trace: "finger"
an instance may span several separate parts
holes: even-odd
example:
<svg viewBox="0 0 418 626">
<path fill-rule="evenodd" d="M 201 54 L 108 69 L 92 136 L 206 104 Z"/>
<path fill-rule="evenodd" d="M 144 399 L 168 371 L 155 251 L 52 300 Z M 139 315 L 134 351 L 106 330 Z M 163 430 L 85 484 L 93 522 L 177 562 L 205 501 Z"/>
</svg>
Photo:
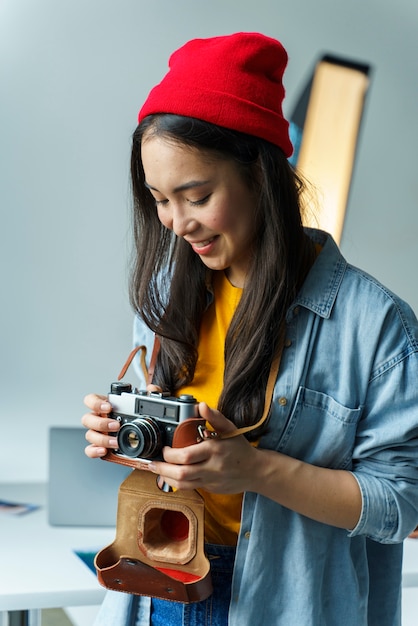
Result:
<svg viewBox="0 0 418 626">
<path fill-rule="evenodd" d="M 95 430 L 90 429 L 85 432 L 85 438 L 88 442 L 94 446 L 103 448 L 118 449 L 118 442 L 117 438 L 108 434 L 103 433 Z"/>
<path fill-rule="evenodd" d="M 104 433 L 111 432 L 116 432 L 120 429 L 120 424 L 118 420 L 110 418 L 103 417 L 99 415 L 93 413 L 89 413 L 82 416 L 81 421 L 82 424 L 85 428 Z"/>
<path fill-rule="evenodd" d="M 150 384 L 148 384 L 146 388 L 147 392 L 153 392 L 162 393 L 162 388 L 156 385 Z"/>
<path fill-rule="evenodd" d="M 211 452 L 208 442 L 204 441 L 184 448 L 174 448 L 167 446 L 163 449 L 163 457 L 166 462 L 178 465 L 192 465 L 204 462 L 209 459 Z"/>
<path fill-rule="evenodd" d="M 98 415 L 105 415 L 109 414 L 112 410 L 112 406 L 108 401 L 107 396 L 94 394 L 88 394 L 84 399 L 84 404 L 95 413 Z"/>
<path fill-rule="evenodd" d="M 234 424 L 224 416 L 218 410 L 212 409 L 205 403 L 201 402 L 199 405 L 199 415 L 208 422 L 214 431 L 220 434 L 225 433 L 233 432 L 237 428 Z"/>
<path fill-rule="evenodd" d="M 163 462 L 156 462 L 154 461 L 147 466 L 147 469 L 160 477 L 161 482 L 165 482 L 175 489 L 194 489 L 199 482 L 198 477 L 198 473 L 194 466 L 181 466 Z"/>
<path fill-rule="evenodd" d="M 90 458 L 100 458 L 106 455 L 106 454 L 108 450 L 104 447 L 99 447 L 94 445 L 90 445 L 85 448 L 85 454 Z"/>
</svg>

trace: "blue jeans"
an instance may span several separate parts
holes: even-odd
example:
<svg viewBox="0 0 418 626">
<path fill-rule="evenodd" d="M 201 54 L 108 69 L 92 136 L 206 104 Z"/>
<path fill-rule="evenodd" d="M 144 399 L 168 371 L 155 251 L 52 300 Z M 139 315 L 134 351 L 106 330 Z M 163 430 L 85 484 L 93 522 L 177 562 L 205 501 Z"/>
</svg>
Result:
<svg viewBox="0 0 418 626">
<path fill-rule="evenodd" d="M 156 599 L 151 600 L 151 626 L 228 626 L 228 614 L 231 595 L 231 586 L 235 555 L 235 547 L 207 544 L 205 548 L 211 564 L 211 574 L 213 586 L 213 594 L 206 600 L 196 603 L 186 604 Z"/>
</svg>

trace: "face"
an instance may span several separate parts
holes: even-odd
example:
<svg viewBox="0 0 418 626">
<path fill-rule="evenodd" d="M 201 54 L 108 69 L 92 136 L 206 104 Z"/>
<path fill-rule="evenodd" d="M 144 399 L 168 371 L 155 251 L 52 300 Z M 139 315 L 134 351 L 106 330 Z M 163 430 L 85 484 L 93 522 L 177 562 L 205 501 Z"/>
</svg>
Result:
<svg viewBox="0 0 418 626">
<path fill-rule="evenodd" d="M 249 264 L 254 233 L 254 196 L 235 163 L 231 160 L 216 160 L 207 153 L 160 137 L 145 135 L 142 144 L 142 161 L 145 174 L 145 182 L 155 200 L 158 216 L 161 223 L 180 237 L 185 239 L 207 267 L 213 270 L 224 270 L 233 286 L 243 287 Z"/>
</svg>

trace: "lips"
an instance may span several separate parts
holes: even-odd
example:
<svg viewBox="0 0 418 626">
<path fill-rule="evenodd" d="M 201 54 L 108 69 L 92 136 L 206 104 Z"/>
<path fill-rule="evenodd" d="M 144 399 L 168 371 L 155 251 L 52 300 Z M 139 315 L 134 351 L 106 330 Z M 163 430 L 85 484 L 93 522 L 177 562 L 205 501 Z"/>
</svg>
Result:
<svg viewBox="0 0 418 626">
<path fill-rule="evenodd" d="M 189 242 L 192 248 L 196 253 L 201 255 L 206 254 L 208 254 L 212 249 L 217 238 L 217 236 L 215 236 L 209 239 L 196 242 Z"/>
<path fill-rule="evenodd" d="M 213 238 L 201 242 L 193 243 L 192 244 L 193 247 L 200 248 L 204 247 L 210 244 L 214 239 L 214 237 L 211 237 Z"/>
</svg>

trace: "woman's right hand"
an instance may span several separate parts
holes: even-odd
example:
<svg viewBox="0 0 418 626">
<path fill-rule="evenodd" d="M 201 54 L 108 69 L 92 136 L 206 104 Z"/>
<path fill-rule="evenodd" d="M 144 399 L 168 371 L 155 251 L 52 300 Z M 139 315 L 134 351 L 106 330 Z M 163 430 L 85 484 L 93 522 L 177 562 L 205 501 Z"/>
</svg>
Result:
<svg viewBox="0 0 418 626">
<path fill-rule="evenodd" d="M 114 449 L 118 448 L 116 434 L 120 427 L 119 422 L 114 419 L 107 417 L 113 409 L 106 396 L 90 394 L 84 398 L 84 403 L 91 411 L 83 415 L 81 422 L 88 429 L 85 436 L 90 445 L 85 448 L 85 452 L 88 457 L 93 458 L 103 457 L 107 453 L 109 448 Z"/>
</svg>

